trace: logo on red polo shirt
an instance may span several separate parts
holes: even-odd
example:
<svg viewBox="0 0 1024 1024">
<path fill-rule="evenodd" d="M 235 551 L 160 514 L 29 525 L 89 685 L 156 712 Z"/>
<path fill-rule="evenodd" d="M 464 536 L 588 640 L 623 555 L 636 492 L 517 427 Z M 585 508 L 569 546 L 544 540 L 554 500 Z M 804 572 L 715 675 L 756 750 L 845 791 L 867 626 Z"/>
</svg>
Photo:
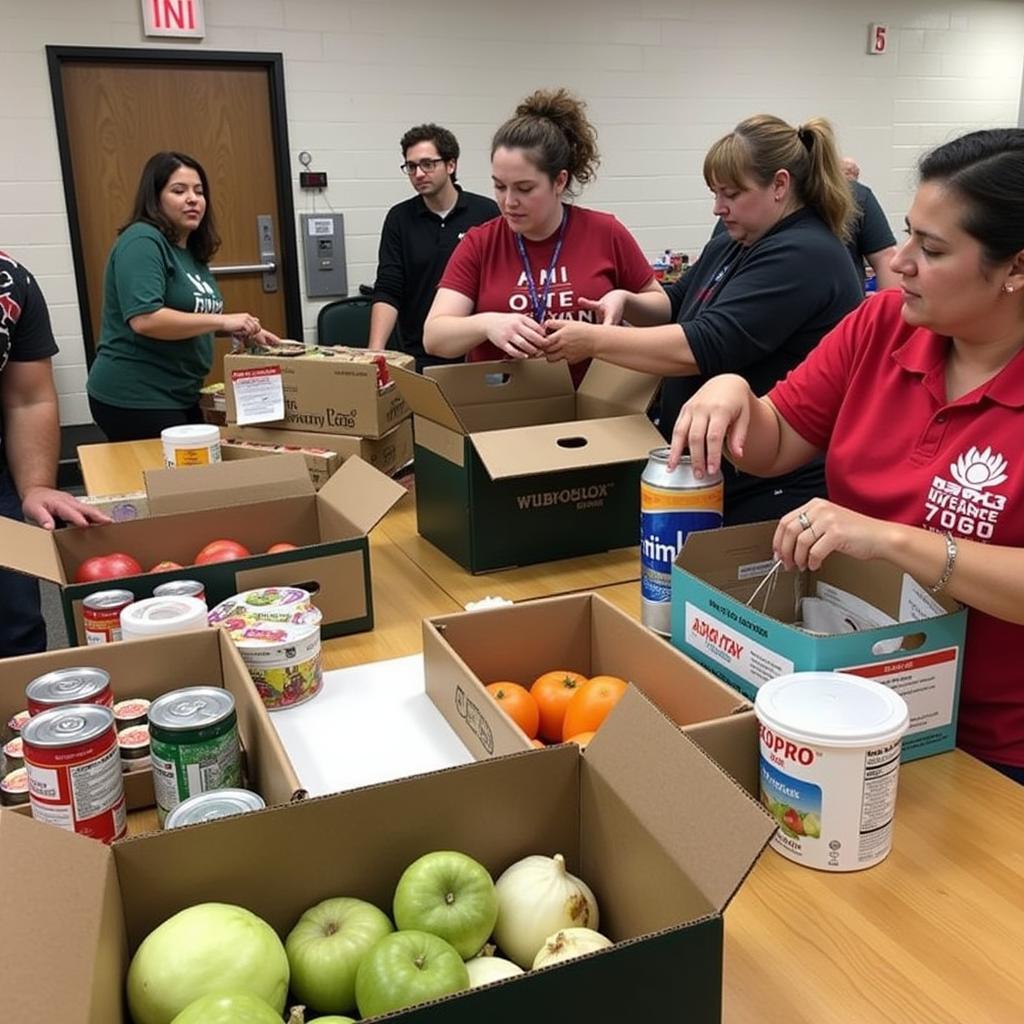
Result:
<svg viewBox="0 0 1024 1024">
<path fill-rule="evenodd" d="M 1001 453 L 994 452 L 989 445 L 982 451 L 973 445 L 967 452 L 961 453 L 949 467 L 952 480 L 937 475 L 933 477 L 926 503 L 925 524 L 935 529 L 947 530 L 983 541 L 991 540 L 1000 514 L 1006 505 L 1006 496 L 990 491 L 1007 481 L 1008 462 Z"/>
</svg>

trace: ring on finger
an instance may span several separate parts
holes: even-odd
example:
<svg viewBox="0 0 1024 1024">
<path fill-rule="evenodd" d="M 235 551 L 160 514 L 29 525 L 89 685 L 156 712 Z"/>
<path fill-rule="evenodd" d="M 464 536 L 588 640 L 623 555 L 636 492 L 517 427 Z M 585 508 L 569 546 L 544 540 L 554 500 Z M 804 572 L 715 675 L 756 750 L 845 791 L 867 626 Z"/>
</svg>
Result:
<svg viewBox="0 0 1024 1024">
<path fill-rule="evenodd" d="M 801 511 L 798 515 L 798 521 L 803 530 L 812 530 L 813 528 L 806 511 Z"/>
</svg>

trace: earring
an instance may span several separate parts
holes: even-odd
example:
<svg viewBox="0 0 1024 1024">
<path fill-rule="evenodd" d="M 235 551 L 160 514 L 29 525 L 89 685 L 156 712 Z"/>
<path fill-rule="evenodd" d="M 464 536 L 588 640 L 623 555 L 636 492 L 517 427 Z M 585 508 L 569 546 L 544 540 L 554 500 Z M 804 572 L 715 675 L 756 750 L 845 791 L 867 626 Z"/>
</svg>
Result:
<svg viewBox="0 0 1024 1024">
<path fill-rule="evenodd" d="M 1003 289 L 1006 293 L 1012 294 L 1015 290 L 1013 284 L 1004 284 Z"/>
</svg>

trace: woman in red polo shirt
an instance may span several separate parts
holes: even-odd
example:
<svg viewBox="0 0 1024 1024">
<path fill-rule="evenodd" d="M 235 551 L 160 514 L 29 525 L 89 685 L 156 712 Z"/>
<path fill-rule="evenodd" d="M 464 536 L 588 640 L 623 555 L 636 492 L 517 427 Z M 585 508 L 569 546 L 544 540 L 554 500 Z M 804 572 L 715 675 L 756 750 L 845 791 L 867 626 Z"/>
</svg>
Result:
<svg viewBox="0 0 1024 1024">
<path fill-rule="evenodd" d="M 468 232 L 450 258 L 425 324 L 424 347 L 429 354 L 451 358 L 465 355 L 469 361 L 542 356 L 546 320 L 594 320 L 594 304 L 584 298 L 616 289 L 663 294 L 649 263 L 628 230 L 613 216 L 563 201 L 593 178 L 599 160 L 594 129 L 585 116 L 583 103 L 563 89 L 537 91 L 520 104 L 514 116 L 499 128 L 492 139 L 492 179 L 501 216 Z M 585 363 L 570 368 L 577 384 L 587 368 Z"/>
<path fill-rule="evenodd" d="M 936 592 L 944 590 L 969 608 L 957 744 L 1024 784 L 1024 475 L 1021 442 L 1024 411 L 1024 129 L 976 131 L 937 148 L 920 162 L 920 185 L 906 221 L 908 237 L 891 263 L 903 285 L 863 304 L 838 325 L 800 365 L 764 397 L 756 398 L 741 378 L 723 375 L 708 383 L 684 407 L 674 427 L 671 463 L 688 447 L 697 473 L 717 468 L 724 448 L 739 469 L 765 477 L 783 473 L 825 451 L 829 501 L 814 499 L 781 518 L 774 537 L 774 550 L 787 566 L 816 569 L 835 550 L 859 559 L 884 558 Z"/>
</svg>

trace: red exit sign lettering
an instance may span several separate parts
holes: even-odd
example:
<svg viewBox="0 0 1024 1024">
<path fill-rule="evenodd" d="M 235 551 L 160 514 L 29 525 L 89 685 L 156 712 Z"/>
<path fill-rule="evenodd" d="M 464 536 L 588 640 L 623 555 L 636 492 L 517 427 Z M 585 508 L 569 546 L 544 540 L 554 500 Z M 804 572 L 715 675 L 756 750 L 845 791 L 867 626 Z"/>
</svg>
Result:
<svg viewBox="0 0 1024 1024">
<path fill-rule="evenodd" d="M 202 0 L 141 0 L 145 36 L 170 36 L 203 38 L 205 34 L 205 24 Z"/>
</svg>

